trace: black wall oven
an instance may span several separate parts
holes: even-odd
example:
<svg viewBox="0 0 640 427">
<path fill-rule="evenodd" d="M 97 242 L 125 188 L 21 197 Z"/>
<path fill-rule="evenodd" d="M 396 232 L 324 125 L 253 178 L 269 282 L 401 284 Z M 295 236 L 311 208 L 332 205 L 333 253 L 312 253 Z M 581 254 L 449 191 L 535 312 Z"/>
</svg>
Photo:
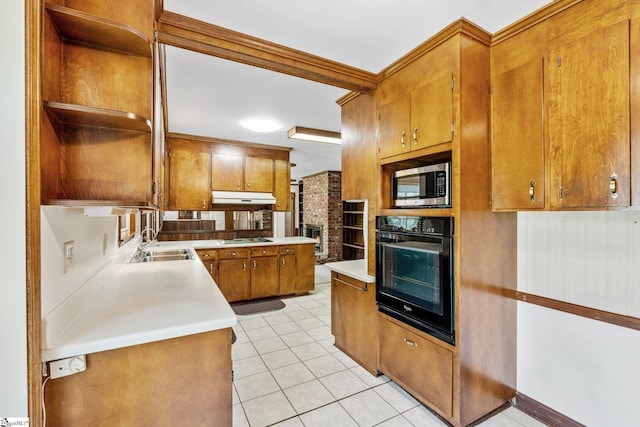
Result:
<svg viewBox="0 0 640 427">
<path fill-rule="evenodd" d="M 454 312 L 453 255 L 453 219 L 448 217 L 388 216 L 377 216 L 376 221 L 376 299 L 379 311 L 406 323 L 451 344 L 455 344 Z"/>
</svg>

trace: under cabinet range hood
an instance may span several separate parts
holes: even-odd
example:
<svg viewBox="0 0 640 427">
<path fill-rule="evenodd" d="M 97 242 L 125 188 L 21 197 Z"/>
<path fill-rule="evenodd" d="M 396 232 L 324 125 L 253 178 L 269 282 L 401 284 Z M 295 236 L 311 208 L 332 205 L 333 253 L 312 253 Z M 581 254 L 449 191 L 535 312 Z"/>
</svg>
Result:
<svg viewBox="0 0 640 427">
<path fill-rule="evenodd" d="M 271 205 L 276 203 L 276 199 L 271 193 L 263 192 L 244 192 L 222 191 L 212 191 L 212 205 L 220 204 L 251 205 Z"/>
</svg>

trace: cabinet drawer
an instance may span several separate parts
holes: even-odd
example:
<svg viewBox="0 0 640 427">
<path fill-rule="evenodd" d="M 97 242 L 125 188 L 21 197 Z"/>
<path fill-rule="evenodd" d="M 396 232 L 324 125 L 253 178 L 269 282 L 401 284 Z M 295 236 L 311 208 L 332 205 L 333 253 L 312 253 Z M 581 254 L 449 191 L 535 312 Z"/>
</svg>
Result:
<svg viewBox="0 0 640 427">
<path fill-rule="evenodd" d="M 280 246 L 280 251 L 279 251 L 281 255 L 286 255 L 295 254 L 296 252 L 295 246 Z"/>
<path fill-rule="evenodd" d="M 450 350 L 440 346 L 423 337 L 416 331 L 407 327 L 401 326 L 387 319 L 383 314 L 379 316 L 379 369 L 393 379 L 415 396 L 436 409 L 447 417 L 452 417 L 453 379 L 453 355 Z"/>
<path fill-rule="evenodd" d="M 274 256 L 278 255 L 278 246 L 267 246 L 263 247 L 255 247 L 250 250 L 251 257 L 270 256 Z"/>
<path fill-rule="evenodd" d="M 218 258 L 218 250 L 214 249 L 197 249 L 196 252 L 201 260 L 203 261 L 212 260 L 217 260 Z"/>
<path fill-rule="evenodd" d="M 219 259 L 226 259 L 243 258 L 247 258 L 249 254 L 249 250 L 246 248 L 230 248 L 226 249 L 219 249 L 218 254 Z"/>
</svg>

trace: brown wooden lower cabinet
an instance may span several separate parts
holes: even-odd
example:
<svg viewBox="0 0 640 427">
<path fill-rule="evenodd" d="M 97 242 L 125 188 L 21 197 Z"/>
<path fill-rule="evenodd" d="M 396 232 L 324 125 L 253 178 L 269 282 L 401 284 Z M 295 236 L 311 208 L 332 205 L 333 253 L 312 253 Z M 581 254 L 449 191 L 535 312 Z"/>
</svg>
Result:
<svg viewBox="0 0 640 427">
<path fill-rule="evenodd" d="M 225 298 L 230 302 L 245 300 L 249 299 L 251 295 L 250 284 L 249 250 L 245 248 L 235 248 L 233 249 L 220 249 L 218 256 L 218 279 L 217 283 Z"/>
<path fill-rule="evenodd" d="M 232 423 L 232 391 L 231 328 L 219 330 L 106 351 L 87 355 L 87 370 L 70 376 L 48 380 L 44 392 L 47 426 L 147 426 L 174 425 L 231 427 Z"/>
<path fill-rule="evenodd" d="M 375 300 L 375 284 L 363 282 L 346 275 L 333 271 L 331 285 L 331 329 L 335 339 L 335 346 L 357 361 L 360 365 L 371 372 L 376 374 L 378 347 L 377 308 Z"/>
<path fill-rule="evenodd" d="M 278 246 L 268 246 L 264 247 L 251 248 L 251 258 L 250 262 L 251 276 L 251 289 L 250 294 L 252 299 L 264 298 L 278 295 L 279 287 Z"/>
<path fill-rule="evenodd" d="M 395 381 L 415 397 L 422 401 L 449 420 L 453 415 L 453 352 L 433 342 L 425 335 L 394 320 L 383 314 L 379 314 L 379 370 Z"/>
<path fill-rule="evenodd" d="M 313 290 L 315 286 L 315 248 L 314 243 L 309 244 L 277 245 L 225 248 L 201 248 L 196 250 L 201 260 L 229 303 L 247 300 L 304 293 Z"/>
</svg>

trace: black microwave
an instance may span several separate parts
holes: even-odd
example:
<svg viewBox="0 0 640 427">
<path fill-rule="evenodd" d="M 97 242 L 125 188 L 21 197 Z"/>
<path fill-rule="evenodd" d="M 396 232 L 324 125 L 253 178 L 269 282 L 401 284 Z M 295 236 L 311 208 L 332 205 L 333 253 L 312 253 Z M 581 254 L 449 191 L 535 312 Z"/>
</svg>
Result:
<svg viewBox="0 0 640 427">
<path fill-rule="evenodd" d="M 441 163 L 397 171 L 392 174 L 392 206 L 400 208 L 444 208 L 451 207 L 451 162 Z"/>
</svg>

